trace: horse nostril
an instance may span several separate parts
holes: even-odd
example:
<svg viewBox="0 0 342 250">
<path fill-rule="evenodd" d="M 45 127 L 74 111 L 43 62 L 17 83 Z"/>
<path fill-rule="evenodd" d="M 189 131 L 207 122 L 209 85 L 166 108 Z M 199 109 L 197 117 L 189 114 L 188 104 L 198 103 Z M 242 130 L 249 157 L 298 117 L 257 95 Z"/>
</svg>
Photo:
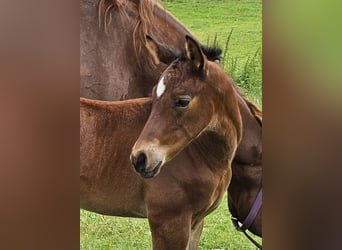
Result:
<svg viewBox="0 0 342 250">
<path fill-rule="evenodd" d="M 132 163 L 134 166 L 136 171 L 140 173 L 144 171 L 146 167 L 146 162 L 147 158 L 145 153 L 141 152 L 142 153 L 139 153 L 137 157 L 133 156 L 132 159 Z"/>
</svg>

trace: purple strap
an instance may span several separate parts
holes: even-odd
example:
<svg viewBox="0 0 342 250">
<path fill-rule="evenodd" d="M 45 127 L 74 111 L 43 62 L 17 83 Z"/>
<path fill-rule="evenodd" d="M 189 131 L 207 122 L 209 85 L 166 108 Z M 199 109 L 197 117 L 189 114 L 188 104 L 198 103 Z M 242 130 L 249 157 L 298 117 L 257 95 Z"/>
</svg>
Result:
<svg viewBox="0 0 342 250">
<path fill-rule="evenodd" d="M 246 236 L 254 245 L 260 249 L 262 249 L 262 245 L 255 241 L 252 237 L 247 234 L 246 230 L 249 229 L 249 228 L 255 219 L 256 216 L 262 204 L 262 189 L 261 189 L 258 194 L 249 213 L 240 227 L 239 222 L 237 218 L 233 217 L 232 216 L 231 220 L 235 228 L 239 231 L 243 232 Z"/>
<path fill-rule="evenodd" d="M 262 188 L 259 192 L 249 213 L 240 227 L 238 220 L 237 218 L 232 217 L 232 222 L 235 228 L 239 231 L 246 231 L 251 225 L 255 219 L 256 216 L 262 204 Z"/>
</svg>

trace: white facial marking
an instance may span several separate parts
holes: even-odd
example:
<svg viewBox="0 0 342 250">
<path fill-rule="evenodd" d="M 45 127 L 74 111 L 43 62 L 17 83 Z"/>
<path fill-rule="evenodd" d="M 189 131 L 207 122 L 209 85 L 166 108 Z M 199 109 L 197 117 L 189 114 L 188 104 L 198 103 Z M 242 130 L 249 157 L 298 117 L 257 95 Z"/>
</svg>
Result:
<svg viewBox="0 0 342 250">
<path fill-rule="evenodd" d="M 164 76 L 163 76 L 158 83 L 156 92 L 157 98 L 161 97 L 161 96 L 164 92 L 165 91 Z"/>
</svg>

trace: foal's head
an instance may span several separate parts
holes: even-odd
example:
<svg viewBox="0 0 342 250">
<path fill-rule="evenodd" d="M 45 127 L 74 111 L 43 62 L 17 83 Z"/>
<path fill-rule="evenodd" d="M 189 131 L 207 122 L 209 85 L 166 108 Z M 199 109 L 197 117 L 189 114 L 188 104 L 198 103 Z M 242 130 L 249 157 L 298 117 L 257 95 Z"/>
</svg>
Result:
<svg viewBox="0 0 342 250">
<path fill-rule="evenodd" d="M 143 177 L 148 178 L 152 177 L 159 173 L 161 167 L 187 146 L 191 142 L 204 132 L 209 130 L 223 137 L 231 136 L 229 143 L 237 144 L 240 137 L 241 120 L 239 115 L 235 90 L 232 86 L 229 78 L 217 63 L 208 61 L 204 55 L 198 43 L 187 35 L 185 45 L 185 55 L 181 58 L 175 61 L 163 72 L 157 85 L 153 90 L 153 104 L 151 113 L 147 122 L 132 150 L 131 157 L 131 161 L 135 168 Z M 150 45 L 150 52 L 156 54 L 153 56 L 158 57 L 158 49 L 156 44 Z M 153 43 L 153 39 L 148 41 Z"/>
</svg>

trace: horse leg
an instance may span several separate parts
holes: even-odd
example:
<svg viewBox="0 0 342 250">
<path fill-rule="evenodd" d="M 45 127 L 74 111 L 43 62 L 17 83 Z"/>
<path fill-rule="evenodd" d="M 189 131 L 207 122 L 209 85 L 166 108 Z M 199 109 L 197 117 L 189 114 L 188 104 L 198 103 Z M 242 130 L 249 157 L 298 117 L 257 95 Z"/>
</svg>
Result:
<svg viewBox="0 0 342 250">
<path fill-rule="evenodd" d="M 203 219 L 192 228 L 191 233 L 189 244 L 189 250 L 197 250 L 198 248 L 199 243 L 201 234 L 203 229 L 204 221 Z"/>
<path fill-rule="evenodd" d="M 152 215 L 149 213 L 148 219 L 152 235 L 153 250 L 166 250 L 168 249 L 173 250 L 175 249 L 179 250 L 183 250 L 188 249 L 190 233 L 191 229 L 191 213 L 174 214 L 174 213 L 171 214 L 164 211 L 156 215 Z"/>
</svg>

